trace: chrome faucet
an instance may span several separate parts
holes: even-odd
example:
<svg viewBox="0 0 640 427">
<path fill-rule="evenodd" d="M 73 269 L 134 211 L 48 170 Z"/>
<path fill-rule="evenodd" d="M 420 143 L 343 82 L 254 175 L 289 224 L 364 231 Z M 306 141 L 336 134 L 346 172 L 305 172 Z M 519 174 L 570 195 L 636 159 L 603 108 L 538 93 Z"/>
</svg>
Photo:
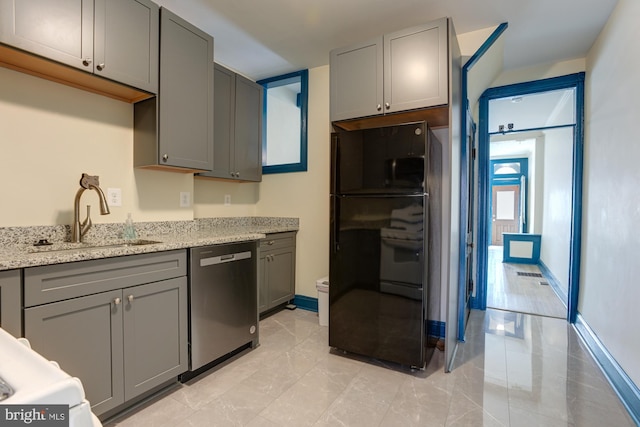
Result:
<svg viewBox="0 0 640 427">
<path fill-rule="evenodd" d="M 97 192 L 100 200 L 100 212 L 102 216 L 110 213 L 106 198 L 103 192 L 99 186 L 99 176 L 91 176 L 83 172 L 80 182 L 81 187 L 76 194 L 74 204 L 74 220 L 72 228 L 72 242 L 77 243 L 82 242 L 82 238 L 91 227 L 92 223 L 90 216 L 90 205 L 87 205 L 87 217 L 80 223 L 80 200 L 83 193 L 86 189 L 92 189 Z"/>
</svg>

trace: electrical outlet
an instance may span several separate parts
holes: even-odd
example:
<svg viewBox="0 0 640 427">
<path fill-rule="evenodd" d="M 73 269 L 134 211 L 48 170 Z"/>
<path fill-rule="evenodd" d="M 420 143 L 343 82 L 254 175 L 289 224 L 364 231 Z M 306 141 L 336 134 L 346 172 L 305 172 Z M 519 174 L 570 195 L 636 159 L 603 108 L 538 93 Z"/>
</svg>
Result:
<svg viewBox="0 0 640 427">
<path fill-rule="evenodd" d="M 107 188 L 107 202 L 110 207 L 118 207 L 122 206 L 122 196 L 121 189 L 119 188 Z"/>
<path fill-rule="evenodd" d="M 191 203 L 190 198 L 190 192 L 180 192 L 180 207 L 190 207 Z"/>
<path fill-rule="evenodd" d="M 231 195 L 227 194 L 225 194 L 224 197 L 224 205 L 231 205 Z"/>
</svg>

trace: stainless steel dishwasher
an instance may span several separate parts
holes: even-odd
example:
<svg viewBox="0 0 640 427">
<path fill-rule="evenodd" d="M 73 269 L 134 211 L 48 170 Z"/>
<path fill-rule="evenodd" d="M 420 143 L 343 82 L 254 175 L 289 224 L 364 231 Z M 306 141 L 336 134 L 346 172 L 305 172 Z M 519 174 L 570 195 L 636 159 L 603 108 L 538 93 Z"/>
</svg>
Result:
<svg viewBox="0 0 640 427">
<path fill-rule="evenodd" d="M 189 275 L 190 286 L 189 301 L 190 324 L 189 333 L 190 355 L 190 371 L 182 376 L 181 380 L 186 380 L 209 368 L 209 364 L 235 351 L 258 345 L 257 278 L 257 241 L 190 248 Z"/>
</svg>

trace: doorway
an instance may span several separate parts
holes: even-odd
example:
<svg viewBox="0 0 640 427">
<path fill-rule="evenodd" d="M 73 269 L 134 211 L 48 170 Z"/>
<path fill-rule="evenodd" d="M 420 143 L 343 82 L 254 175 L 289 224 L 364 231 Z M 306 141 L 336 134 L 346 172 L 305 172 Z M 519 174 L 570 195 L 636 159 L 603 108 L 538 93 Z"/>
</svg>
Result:
<svg viewBox="0 0 640 427">
<path fill-rule="evenodd" d="M 560 159 L 558 163 L 565 161 L 564 171 L 569 170 L 568 196 L 566 201 L 567 231 L 565 276 L 557 282 L 565 282 L 565 290 L 553 288 L 567 306 L 566 317 L 571 322 L 575 322 L 579 282 L 582 179 L 584 72 L 572 75 L 488 89 L 480 99 L 480 116 L 478 130 L 478 169 L 477 276 L 477 286 L 470 302 L 472 308 L 487 309 L 487 281 L 489 265 L 489 249 L 493 241 L 493 215 L 500 207 L 500 201 L 504 202 L 505 210 L 501 215 L 509 218 L 530 217 L 532 228 L 521 220 L 519 233 L 542 231 L 542 245 L 546 243 L 544 228 L 535 230 L 535 221 L 541 222 L 548 213 L 542 210 L 545 203 L 552 213 L 562 212 L 557 200 L 536 198 L 531 190 L 527 196 L 522 193 L 529 187 L 515 181 L 494 186 L 491 177 L 493 171 L 490 157 L 490 144 L 493 137 L 509 138 L 558 130 L 571 133 L 569 158 Z M 558 91 L 572 107 L 570 120 L 563 116 L 563 109 L 552 109 L 541 123 L 532 123 L 517 116 L 513 121 L 501 124 L 490 123 L 490 104 L 494 109 L 504 108 L 512 112 L 518 112 L 517 105 L 524 96 L 545 94 L 552 91 Z M 498 206 L 493 206 L 493 195 L 495 186 Z M 548 247 L 553 248 L 553 238 L 549 237 Z M 533 172 L 541 166 L 538 161 Z M 543 271 L 545 266 L 543 258 L 541 264 Z M 525 178 L 531 180 L 531 172 Z M 543 186 L 538 183 L 537 192 Z"/>
</svg>

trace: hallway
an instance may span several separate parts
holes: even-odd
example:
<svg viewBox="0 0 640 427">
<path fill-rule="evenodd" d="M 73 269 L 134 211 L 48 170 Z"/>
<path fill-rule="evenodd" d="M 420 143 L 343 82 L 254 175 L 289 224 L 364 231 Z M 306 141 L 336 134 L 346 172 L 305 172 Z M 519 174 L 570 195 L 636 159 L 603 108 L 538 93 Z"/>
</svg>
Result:
<svg viewBox="0 0 640 427">
<path fill-rule="evenodd" d="M 567 319 L 567 309 L 548 283 L 547 278 L 535 276 L 542 273 L 537 265 L 504 263 L 502 261 L 503 246 L 490 246 L 488 252 L 487 302 L 486 307 L 501 310 Z"/>
<path fill-rule="evenodd" d="M 464 426 L 626 427 L 635 425 L 571 326 L 565 320 L 496 310 L 472 311 L 468 325 L 467 341 L 459 344 L 453 372 L 443 373 L 444 353 L 437 350 L 427 371 L 411 372 L 394 365 L 343 354 L 327 346 L 328 328 L 319 326 L 316 313 L 298 309 L 293 311 L 285 310 L 259 322 L 261 346 L 185 384 L 177 384 L 149 402 L 104 426 L 109 427 L 150 426 L 161 427 L 248 426 L 258 427 L 303 426 L 395 427 Z"/>
</svg>

